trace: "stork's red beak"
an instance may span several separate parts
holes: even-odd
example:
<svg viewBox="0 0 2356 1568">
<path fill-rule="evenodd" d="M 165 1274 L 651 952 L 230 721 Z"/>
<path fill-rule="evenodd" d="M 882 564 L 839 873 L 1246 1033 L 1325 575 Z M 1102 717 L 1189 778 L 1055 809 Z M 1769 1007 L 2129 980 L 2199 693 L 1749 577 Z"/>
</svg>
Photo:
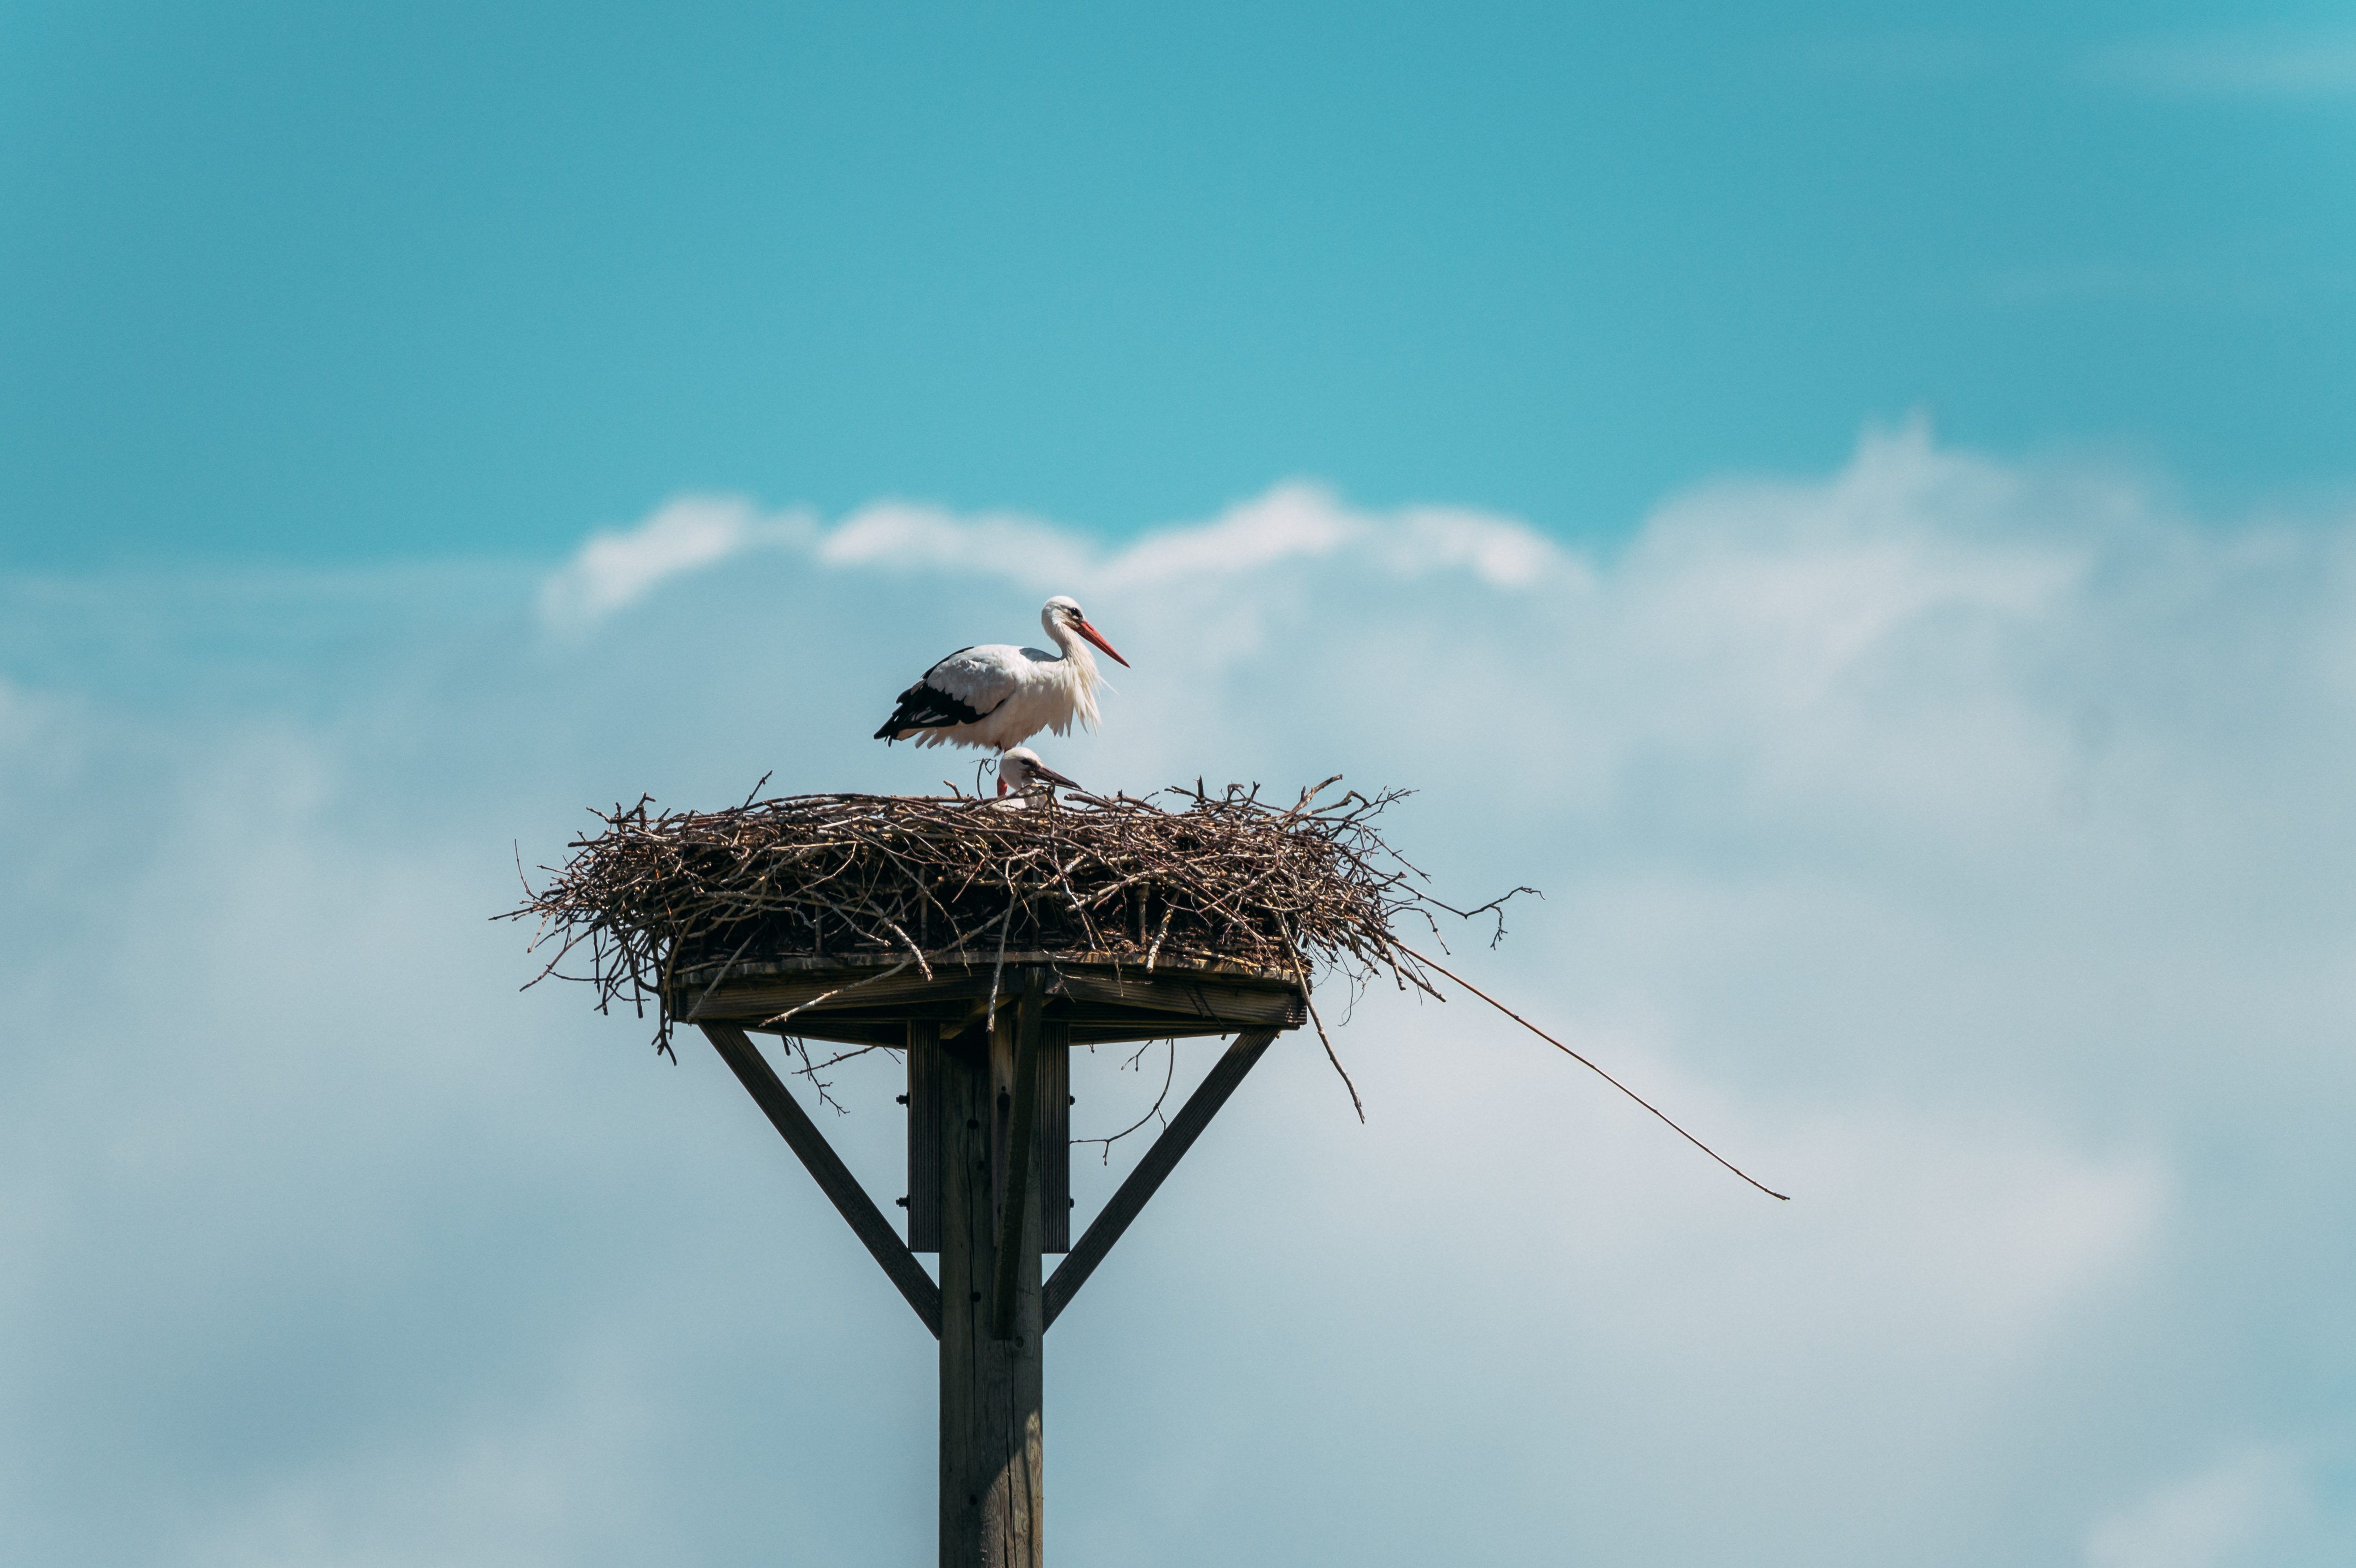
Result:
<svg viewBox="0 0 2356 1568">
<path fill-rule="evenodd" d="M 1129 663 L 1087 620 L 1076 618 L 1076 628 L 1082 636 L 1124 667 L 1130 667 Z"/>
</svg>

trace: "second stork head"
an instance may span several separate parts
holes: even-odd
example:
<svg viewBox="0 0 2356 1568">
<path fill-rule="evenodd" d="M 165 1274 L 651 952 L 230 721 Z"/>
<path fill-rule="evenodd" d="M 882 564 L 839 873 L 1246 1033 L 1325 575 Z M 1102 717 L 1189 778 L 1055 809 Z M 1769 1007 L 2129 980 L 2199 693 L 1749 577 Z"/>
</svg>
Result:
<svg viewBox="0 0 2356 1568">
<path fill-rule="evenodd" d="M 1054 788 L 1060 787 L 1077 792 L 1082 788 L 1076 782 L 1047 766 L 1029 747 L 1016 746 L 1001 754 L 997 773 L 997 793 L 1006 805 L 1027 805 L 1034 796 L 1052 798 Z"/>
</svg>

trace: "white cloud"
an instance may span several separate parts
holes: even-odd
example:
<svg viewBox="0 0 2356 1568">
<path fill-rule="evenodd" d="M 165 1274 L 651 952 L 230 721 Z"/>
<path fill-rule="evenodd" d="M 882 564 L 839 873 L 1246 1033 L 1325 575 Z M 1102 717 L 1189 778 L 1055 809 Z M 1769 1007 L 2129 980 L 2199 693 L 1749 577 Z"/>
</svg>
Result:
<svg viewBox="0 0 2356 1568">
<path fill-rule="evenodd" d="M 1221 580 L 1291 562 L 1332 560 L 1348 552 L 1406 579 L 1455 571 L 1496 587 L 1526 587 L 1562 560 L 1558 550 L 1524 523 L 1468 509 L 1420 507 L 1374 514 L 1351 507 L 1325 487 L 1298 482 L 1280 485 L 1208 520 L 1154 530 L 1125 548 L 1108 550 L 1085 535 L 1014 514 L 964 515 L 922 504 L 887 500 L 859 508 L 830 528 L 819 528 L 798 514 L 766 519 L 741 499 L 691 496 L 672 500 L 630 530 L 599 532 L 542 589 L 543 616 L 554 624 L 580 627 L 641 600 L 663 581 L 712 569 L 748 551 L 786 550 L 836 570 L 970 575 L 1025 585 L 1033 591 L 1086 592 Z"/>
<path fill-rule="evenodd" d="M 669 501 L 635 527 L 594 533 L 569 563 L 542 585 L 541 603 L 543 619 L 555 627 L 583 627 L 642 600 L 666 581 L 712 568 L 749 549 L 784 547 L 805 542 L 812 528 L 798 513 L 766 517 L 741 498 L 690 496 Z"/>
<path fill-rule="evenodd" d="M 1316 486 L 1296 484 L 1279 486 L 1253 500 L 1236 506 L 1210 522 L 1166 529 L 1146 537 L 1114 558 L 1107 575 L 1124 582 L 1151 583 L 1192 577 L 1214 577 L 1269 567 L 1285 560 L 1328 557 L 1367 529 L 1367 521 L 1347 513 L 1329 492 Z"/>
<path fill-rule="evenodd" d="M 1121 587 L 1230 577 L 1298 560 L 1328 560 L 1349 551 L 1401 577 L 1417 578 L 1445 571 L 1462 571 L 1493 587 L 1526 587 L 1562 558 L 1557 549 L 1524 524 L 1488 514 L 1460 508 L 1408 507 L 1386 515 L 1354 510 L 1323 486 L 1297 482 L 1281 485 L 1204 523 L 1165 529 L 1146 536 L 1104 563 L 1097 579 Z"/>
<path fill-rule="evenodd" d="M 967 574 L 1034 584 L 1073 579 L 1087 573 L 1092 552 L 1082 539 L 1033 519 L 991 514 L 966 519 L 941 508 L 889 501 L 858 510 L 819 539 L 813 553 L 820 563 L 836 567 Z"/>
<path fill-rule="evenodd" d="M 2095 55 L 2092 68 L 2098 76 L 2154 93 L 2175 96 L 2297 100 L 2356 95 L 2356 37 L 2270 37 L 2224 35 L 2212 37 L 2146 39 L 2114 46 Z"/>
</svg>

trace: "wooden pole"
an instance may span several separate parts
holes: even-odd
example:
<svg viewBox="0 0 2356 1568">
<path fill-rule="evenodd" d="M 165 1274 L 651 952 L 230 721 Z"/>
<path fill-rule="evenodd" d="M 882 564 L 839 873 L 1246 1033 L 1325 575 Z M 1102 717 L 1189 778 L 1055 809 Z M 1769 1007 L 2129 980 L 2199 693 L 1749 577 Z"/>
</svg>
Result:
<svg viewBox="0 0 2356 1568">
<path fill-rule="evenodd" d="M 939 1561 L 943 1568 L 1041 1568 L 1043 1530 L 1043 1336 L 1037 1151 L 1026 1151 L 1020 1162 L 1029 1173 L 1019 1189 L 1008 1181 L 1004 1201 L 1030 1211 L 1018 1215 L 1012 1333 L 1002 1338 L 993 1330 L 1001 1223 L 994 1175 L 1018 1163 L 994 1147 L 999 1128 L 1023 1123 L 1035 1141 L 1039 1117 L 1012 1115 L 1021 1019 L 1036 1008 L 1010 1009 L 982 1051 L 942 1050 L 939 1055 L 942 1213 L 939 1256 L 941 1301 L 940 1373 Z"/>
<path fill-rule="evenodd" d="M 1012 1339 L 1025 1259 L 1030 1260 L 1033 1282 L 1040 1265 L 1042 1230 L 1039 1211 L 1041 1160 L 1035 1157 L 1040 1121 L 1038 1111 L 1044 977 L 1037 968 L 1025 969 L 1017 1009 L 1012 1098 L 1000 1201 L 997 1257 L 992 1294 L 991 1331 L 1000 1339 Z"/>
</svg>

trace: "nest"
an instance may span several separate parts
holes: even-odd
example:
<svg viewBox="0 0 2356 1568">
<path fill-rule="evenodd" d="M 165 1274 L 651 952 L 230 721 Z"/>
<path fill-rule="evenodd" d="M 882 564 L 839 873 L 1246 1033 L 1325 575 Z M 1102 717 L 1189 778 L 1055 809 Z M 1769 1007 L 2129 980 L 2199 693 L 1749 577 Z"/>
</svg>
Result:
<svg viewBox="0 0 2356 1568">
<path fill-rule="evenodd" d="M 1492 914 L 1502 933 L 1502 900 L 1460 911 L 1430 896 L 1423 874 L 1386 844 L 1376 820 L 1404 791 L 1317 801 L 1337 776 L 1283 807 L 1263 801 L 1258 788 L 1165 790 L 1154 800 L 1084 796 L 1014 809 L 977 798 L 820 795 L 759 800 L 712 813 L 654 813 L 648 800 L 595 814 L 604 830 L 573 841 L 571 859 L 505 918 L 538 918 L 534 947 L 557 944 L 541 974 L 590 983 L 604 1011 L 618 1001 L 658 1017 L 658 1044 L 668 1048 L 673 977 L 747 955 L 930 965 L 1001 961 L 1007 952 L 1038 951 L 1152 968 L 1161 963 L 1237 965 L 1312 983 L 1339 973 L 1357 987 L 1376 977 L 1438 996 L 1426 965 L 1398 935 L 1402 923 Z"/>
<path fill-rule="evenodd" d="M 1766 1194 L 1782 1199 L 1587 1057 L 1402 940 L 1406 926 L 1440 933 L 1438 916 L 1494 918 L 1493 944 L 1504 933 L 1503 905 L 1523 889 L 1461 911 L 1431 896 L 1425 875 L 1387 844 L 1376 822 L 1406 791 L 1319 801 L 1338 774 L 1282 808 L 1262 800 L 1258 787 L 1160 791 L 1168 806 L 1124 795 L 1043 801 L 1020 810 L 977 798 L 818 795 L 755 801 L 713 813 L 652 813 L 649 800 L 596 814 L 604 831 L 571 842 L 572 858 L 504 919 L 538 918 L 533 949 L 556 944 L 541 975 L 588 982 L 602 1011 L 621 1001 L 658 1016 L 657 1044 L 669 1051 L 674 978 L 751 955 L 929 968 L 933 963 L 1002 963 L 1008 952 L 1038 952 L 1093 962 L 1244 965 L 1312 985 L 1338 973 L 1357 988 L 1379 977 L 1444 1001 L 1439 981 L 1452 983 L 1599 1075 L 1725 1168 Z M 1307 1008 L 1336 1071 L 1349 1083 L 1312 1001 Z"/>
</svg>

